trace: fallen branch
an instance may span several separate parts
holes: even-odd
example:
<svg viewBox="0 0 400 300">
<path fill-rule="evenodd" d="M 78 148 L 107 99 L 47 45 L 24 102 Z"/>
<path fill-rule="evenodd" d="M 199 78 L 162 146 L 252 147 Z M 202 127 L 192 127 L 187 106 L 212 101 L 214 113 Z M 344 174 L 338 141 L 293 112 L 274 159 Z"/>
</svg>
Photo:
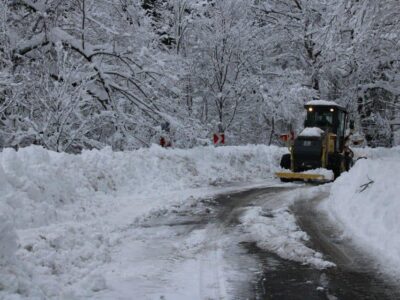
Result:
<svg viewBox="0 0 400 300">
<path fill-rule="evenodd" d="M 370 179 L 367 175 L 367 177 L 369 180 L 370 181 L 364 184 L 360 185 L 361 191 L 360 189 L 360 193 L 366 190 L 370 185 L 374 183 L 374 180 Z"/>
</svg>

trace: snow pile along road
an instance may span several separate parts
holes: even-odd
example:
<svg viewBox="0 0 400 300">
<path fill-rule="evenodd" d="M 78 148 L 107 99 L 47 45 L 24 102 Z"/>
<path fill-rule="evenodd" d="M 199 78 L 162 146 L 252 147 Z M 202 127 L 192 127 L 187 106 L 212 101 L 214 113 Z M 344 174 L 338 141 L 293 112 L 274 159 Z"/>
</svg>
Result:
<svg viewBox="0 0 400 300">
<path fill-rule="evenodd" d="M 360 159 L 349 172 L 342 175 L 333 183 L 329 199 L 322 204 L 322 208 L 326 209 L 332 217 L 343 225 L 344 234 L 352 239 L 373 255 L 384 265 L 386 270 L 393 271 L 399 275 L 400 265 L 400 232 L 399 227 L 400 205 L 400 187 L 399 183 L 400 159 L 400 148 L 388 149 L 358 150 L 357 154 L 366 155 L 370 159 Z"/>
<path fill-rule="evenodd" d="M 233 147 L 207 147 L 188 150 L 173 149 L 167 150 L 154 146 L 155 147 L 129 152 L 114 152 L 110 149 L 87 151 L 80 155 L 71 155 L 48 151 L 38 147 L 28 147 L 17 152 L 11 149 L 4 149 L 0 156 L 0 171 L 3 187 L 7 192 L 1 196 L 1 214 L 10 216 L 17 229 L 45 225 L 58 221 L 63 221 L 78 217 L 83 207 L 87 208 L 94 196 L 123 194 L 141 196 L 154 196 L 167 192 L 199 187 L 213 186 L 231 182 L 253 181 L 271 178 L 281 155 L 285 150 L 277 147 L 255 146 Z"/>
<path fill-rule="evenodd" d="M 98 267 L 118 258 L 116 250 L 128 235 L 132 239 L 139 239 L 132 242 L 141 244 L 140 235 L 131 235 L 135 227 L 135 220 L 153 212 L 162 211 L 187 200 L 194 190 L 234 182 L 241 182 L 271 179 L 281 156 L 285 152 L 284 148 L 260 146 L 226 147 L 205 147 L 186 150 L 155 147 L 129 152 L 114 152 L 109 149 L 86 151 L 80 155 L 50 152 L 39 147 L 28 147 L 17 152 L 11 149 L 4 149 L 0 156 L 0 187 L 2 192 L 0 197 L 0 298 L 56 299 L 89 298 L 108 287 Z"/>
</svg>

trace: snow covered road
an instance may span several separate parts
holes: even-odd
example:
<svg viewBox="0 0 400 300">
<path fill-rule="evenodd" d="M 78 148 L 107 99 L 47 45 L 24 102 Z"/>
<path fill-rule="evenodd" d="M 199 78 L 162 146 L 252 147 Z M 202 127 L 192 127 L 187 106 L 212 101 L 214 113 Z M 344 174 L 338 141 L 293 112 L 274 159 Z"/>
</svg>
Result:
<svg viewBox="0 0 400 300">
<path fill-rule="evenodd" d="M 281 184 L 271 177 L 283 149 L 260 146 L 247 146 L 168 151 L 156 148 L 129 153 L 115 153 L 107 150 L 88 152 L 78 156 L 55 153 L 34 147 L 15 152 L 8 150 L 0 154 L 0 186 L 3 192 L 0 205 L 0 299 L 217 299 L 397 299 L 399 285 L 395 278 L 380 274 L 389 269 L 371 252 L 355 243 L 357 236 L 336 222 L 330 213 L 336 210 L 338 218 L 348 216 L 346 202 L 361 201 L 363 196 L 369 210 L 387 177 L 374 176 L 375 184 L 360 194 L 358 186 L 365 181 L 361 171 L 379 164 L 394 165 L 398 159 L 364 162 L 354 168 L 354 179 L 348 174 L 333 184 L 315 186 L 292 184 Z M 395 202 L 385 196 L 387 206 L 382 206 L 382 214 L 391 206 L 396 211 Z M 360 209 L 351 212 L 357 222 L 365 220 Z M 379 247 L 379 230 L 370 237 Z M 396 187 L 385 185 L 389 196 L 396 192 Z M 345 194 L 341 187 L 352 187 L 356 196 L 352 198 L 352 190 Z M 387 234 L 384 238 L 388 245 L 395 245 L 397 239 L 389 240 Z M 380 255 L 395 254 L 395 246 Z M 389 218 L 384 224 L 390 226 L 396 221 Z M 369 228 L 358 226 L 360 234 Z M 377 225 L 385 218 L 376 218 Z"/>
<path fill-rule="evenodd" d="M 127 237 L 114 252 L 111 262 L 100 269 L 109 288 L 91 295 L 95 299 L 396 299 L 400 296 L 397 284 L 380 273 L 369 256 L 341 237 L 335 226 L 316 210 L 317 204 L 327 196 L 326 187 L 291 186 L 259 188 L 225 194 L 212 198 L 192 202 L 167 211 L 154 212 L 138 222 L 130 229 L 126 229 Z M 254 220 L 255 212 L 260 212 L 261 219 Z M 278 221 L 266 227 L 269 219 Z M 295 217 L 294 223 L 288 215 Z M 252 217 L 249 224 L 249 213 Z"/>
<path fill-rule="evenodd" d="M 33 256 L 24 258 L 35 264 L 40 273 L 40 265 L 53 263 L 51 272 L 42 272 L 43 287 L 58 284 L 65 287 L 61 299 L 275 299 L 394 299 L 400 295 L 397 288 L 375 268 L 370 259 L 340 237 L 335 227 L 315 210 L 316 205 L 327 196 L 325 187 L 289 186 L 254 188 L 226 193 L 226 188 L 219 196 L 204 198 L 195 198 L 167 209 L 154 210 L 142 217 L 131 220 L 126 209 L 104 217 L 103 225 L 83 223 L 70 227 L 66 224 L 42 230 L 40 234 L 35 229 L 24 231 L 31 236 L 38 236 L 48 247 L 31 250 Z M 72 239 L 66 236 L 74 236 L 76 246 L 64 253 L 64 244 Z M 48 291 L 49 298 L 57 299 L 58 295 L 51 296 Z M 118 214 L 120 222 L 114 222 Z M 24 237 L 25 243 L 30 238 Z"/>
</svg>

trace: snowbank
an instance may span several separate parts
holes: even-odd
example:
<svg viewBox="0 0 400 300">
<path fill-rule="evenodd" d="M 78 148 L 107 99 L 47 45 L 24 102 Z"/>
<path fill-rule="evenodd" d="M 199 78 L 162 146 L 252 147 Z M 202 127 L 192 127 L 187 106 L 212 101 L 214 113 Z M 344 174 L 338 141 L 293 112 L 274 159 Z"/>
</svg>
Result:
<svg viewBox="0 0 400 300">
<path fill-rule="evenodd" d="M 398 181 L 400 168 L 400 147 L 391 149 L 357 149 L 357 155 L 366 155 L 370 159 L 360 159 L 349 172 L 342 175 L 333 183 L 329 199 L 321 205 L 336 220 L 342 224 L 344 234 L 360 244 L 378 258 L 381 263 L 385 265 L 385 270 L 400 270 L 400 233 L 398 220 L 400 213 L 400 186 Z"/>
<path fill-rule="evenodd" d="M 107 250 L 103 250 L 98 244 L 107 244 L 100 228 L 91 229 L 90 220 L 101 220 L 101 214 L 112 213 L 114 209 L 122 210 L 129 203 L 125 218 L 128 222 L 147 209 L 156 209 L 170 195 L 177 195 L 184 190 L 220 185 L 230 182 L 240 182 L 262 180 L 273 177 L 273 173 L 278 167 L 280 156 L 287 150 L 277 147 L 261 146 L 223 147 L 202 147 L 187 150 L 175 149 L 164 149 L 157 146 L 130 152 L 114 152 L 109 149 L 86 151 L 79 155 L 51 152 L 39 147 L 31 146 L 17 152 L 11 149 L 4 149 L 0 156 L 0 188 L 2 192 L 0 198 L 0 299 L 6 295 L 21 295 L 27 298 L 43 299 L 47 297 L 56 297 L 59 290 L 54 272 L 69 282 L 69 276 L 76 276 L 81 270 L 80 261 L 89 269 L 107 258 Z M 32 283 L 33 272 L 38 272 L 35 268 L 20 261 L 21 257 L 26 262 L 35 262 L 40 268 L 39 282 Z M 76 221 L 88 223 L 87 227 L 78 227 Z M 18 247 L 18 236 L 21 236 L 21 245 Z M 148 203 L 156 199 L 157 203 Z"/>
<path fill-rule="evenodd" d="M 400 146 L 396 146 L 398 147 L 388 148 L 379 147 L 377 148 L 370 148 L 366 147 L 362 148 L 352 148 L 353 152 L 355 153 L 355 157 L 356 159 L 360 157 L 365 157 L 369 159 L 377 159 L 399 157 L 400 155 Z"/>
<path fill-rule="evenodd" d="M 71 214 L 67 211 L 72 204 L 92 198 L 94 193 L 101 194 L 125 193 L 131 195 L 155 195 L 165 192 L 197 187 L 202 187 L 230 182 L 238 182 L 268 178 L 272 177 L 272 173 L 277 167 L 280 157 L 285 150 L 284 148 L 260 146 L 226 147 L 211 147 L 195 148 L 190 150 L 166 149 L 155 147 L 129 152 L 114 152 L 109 149 L 86 151 L 80 155 L 72 155 L 48 151 L 38 147 L 28 147 L 17 152 L 11 149 L 5 149 L 0 155 L 0 178 L 3 185 L 2 189 L 9 191 L 1 196 L 1 213 L 9 215 L 18 229 L 45 225 L 70 218 Z"/>
</svg>

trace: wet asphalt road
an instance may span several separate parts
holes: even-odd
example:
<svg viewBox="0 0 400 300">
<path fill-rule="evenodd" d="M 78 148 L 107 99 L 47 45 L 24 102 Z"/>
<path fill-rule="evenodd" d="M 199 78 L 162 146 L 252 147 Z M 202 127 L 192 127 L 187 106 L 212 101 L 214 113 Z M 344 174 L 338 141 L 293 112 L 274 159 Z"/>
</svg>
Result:
<svg viewBox="0 0 400 300">
<path fill-rule="evenodd" d="M 177 208 L 172 215 L 168 214 L 164 217 L 160 216 L 152 219 L 148 225 L 142 222 L 142 226 L 155 226 L 166 225 L 180 228 L 182 235 L 188 235 L 195 230 L 206 229 L 211 242 L 228 236 L 231 242 L 227 245 L 223 245 L 224 258 L 243 276 L 234 282 L 235 290 L 228 293 L 235 299 L 250 299 L 317 300 L 322 299 L 333 300 L 340 299 L 347 300 L 368 299 L 387 300 L 400 299 L 400 282 L 395 279 L 381 273 L 378 267 L 374 264 L 374 260 L 347 241 L 340 238 L 340 233 L 334 225 L 328 222 L 328 218 L 316 210 L 316 205 L 328 195 L 321 194 L 312 199 L 299 200 L 289 208 L 295 216 L 298 224 L 310 237 L 307 246 L 322 253 L 325 259 L 335 263 L 337 267 L 321 270 L 296 262 L 283 259 L 275 254 L 259 248 L 255 243 L 243 242 L 240 237 L 240 225 L 239 218 L 245 209 L 252 206 L 259 206 L 271 209 L 278 208 L 284 197 L 283 193 L 299 188 L 309 188 L 304 186 L 296 187 L 276 187 L 256 189 L 230 194 L 221 195 L 213 199 L 205 199 L 191 207 Z M 251 283 L 246 281 L 250 272 Z"/>
<path fill-rule="evenodd" d="M 400 284 L 393 279 L 381 274 L 378 268 L 374 264 L 372 259 L 360 251 L 348 241 L 341 240 L 338 232 L 333 224 L 329 224 L 325 216 L 315 210 L 315 206 L 327 195 L 320 195 L 314 199 L 304 199 L 308 201 L 299 201 L 290 208 L 295 215 L 300 227 L 310 236 L 309 247 L 322 253 L 326 259 L 335 263 L 336 267 L 323 270 L 319 270 L 309 266 L 283 259 L 273 253 L 260 249 L 253 243 L 243 243 L 239 246 L 244 248 L 247 254 L 257 258 L 262 267 L 262 272 L 256 275 L 257 280 L 246 288 L 246 292 L 238 294 L 237 299 L 326 299 L 330 300 L 339 299 L 400 299 Z M 216 199 L 218 210 L 217 220 L 227 227 L 236 226 L 242 209 L 247 206 L 260 205 L 260 199 L 266 203 L 271 194 L 271 201 L 276 201 L 280 191 L 287 191 L 287 188 L 268 188 L 264 189 L 257 189 L 230 195 L 222 195 Z"/>
</svg>

